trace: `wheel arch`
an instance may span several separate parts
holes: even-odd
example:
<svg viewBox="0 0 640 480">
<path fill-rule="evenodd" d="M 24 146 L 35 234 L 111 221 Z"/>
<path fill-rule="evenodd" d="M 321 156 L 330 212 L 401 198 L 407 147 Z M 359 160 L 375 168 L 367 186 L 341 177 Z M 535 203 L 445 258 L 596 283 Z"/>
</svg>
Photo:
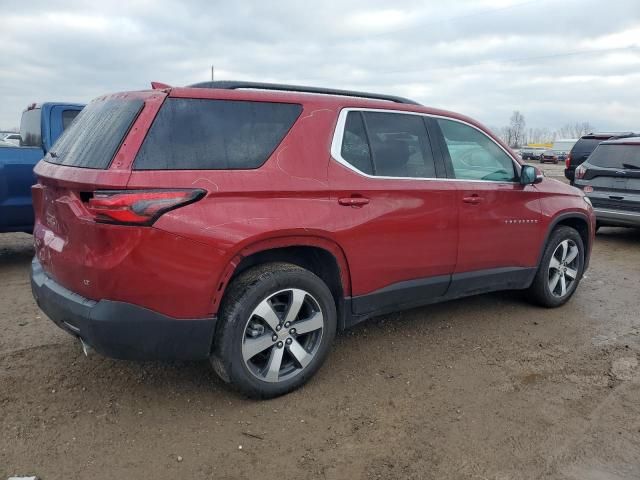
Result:
<svg viewBox="0 0 640 480">
<path fill-rule="evenodd" d="M 214 295 L 214 309 L 217 311 L 229 284 L 236 276 L 253 266 L 269 262 L 289 262 L 311 271 L 323 280 L 329 288 L 335 300 L 338 314 L 339 328 L 343 325 L 346 312 L 345 298 L 351 297 L 351 283 L 348 262 L 342 249 L 332 240 L 320 237 L 302 236 L 286 236 L 257 241 L 245 246 L 233 256 L 227 265 L 221 277 Z"/>
<path fill-rule="evenodd" d="M 585 249 L 585 265 L 584 270 L 585 272 L 588 266 L 591 248 L 591 234 L 589 217 L 585 214 L 581 212 L 567 212 L 554 217 L 548 226 L 544 241 L 541 247 L 538 258 L 538 265 L 540 265 L 546 246 L 553 231 L 559 226 L 568 226 L 575 229 L 579 234 L 583 242 Z"/>
</svg>

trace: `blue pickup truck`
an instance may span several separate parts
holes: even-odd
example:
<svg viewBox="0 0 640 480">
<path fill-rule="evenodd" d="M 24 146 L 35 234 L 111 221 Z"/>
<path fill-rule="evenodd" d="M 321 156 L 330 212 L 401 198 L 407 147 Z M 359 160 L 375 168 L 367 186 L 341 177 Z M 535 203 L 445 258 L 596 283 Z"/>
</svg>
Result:
<svg viewBox="0 0 640 480">
<path fill-rule="evenodd" d="M 33 171 L 35 164 L 44 156 L 64 130 L 68 127 L 84 106 L 80 104 L 58 103 L 44 103 L 40 105 L 32 104 L 22 114 L 20 130 L 21 139 L 20 146 L 10 146 L 3 144 L 0 148 L 0 232 L 12 232 L 17 231 L 31 233 L 34 222 L 31 195 L 31 187 L 35 182 Z"/>
</svg>

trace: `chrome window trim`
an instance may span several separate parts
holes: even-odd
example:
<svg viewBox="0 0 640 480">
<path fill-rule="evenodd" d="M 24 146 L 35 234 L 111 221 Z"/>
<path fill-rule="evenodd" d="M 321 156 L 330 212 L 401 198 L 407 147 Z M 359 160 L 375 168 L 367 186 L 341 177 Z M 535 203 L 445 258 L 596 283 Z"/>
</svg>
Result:
<svg viewBox="0 0 640 480">
<path fill-rule="evenodd" d="M 331 156 L 335 161 L 361 176 L 372 179 L 403 180 L 412 180 L 422 181 L 426 180 L 482 183 L 501 184 L 519 184 L 519 182 L 509 181 L 484 180 L 464 179 L 441 177 L 405 177 L 383 176 L 370 175 L 357 169 L 342 157 L 341 153 L 347 116 L 349 112 L 367 112 L 394 113 L 434 118 L 438 118 L 458 122 L 473 128 L 478 131 L 490 140 L 497 146 L 512 160 L 515 170 L 519 175 L 521 166 L 513 156 L 491 137 L 487 135 L 484 131 L 474 125 L 467 122 L 446 116 L 416 112 L 388 109 L 362 108 L 350 108 L 344 108 L 340 111 L 334 132 L 331 147 Z"/>
</svg>

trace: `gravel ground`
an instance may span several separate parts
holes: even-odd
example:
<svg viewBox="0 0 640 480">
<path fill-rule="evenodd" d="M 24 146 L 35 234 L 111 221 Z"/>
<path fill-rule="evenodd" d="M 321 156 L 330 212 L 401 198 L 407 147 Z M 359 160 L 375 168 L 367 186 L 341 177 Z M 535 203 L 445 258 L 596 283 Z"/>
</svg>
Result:
<svg viewBox="0 0 640 480">
<path fill-rule="evenodd" d="M 572 301 L 561 309 L 549 310 L 530 306 L 519 293 L 490 294 L 377 318 L 340 335 L 325 366 L 304 388 L 285 397 L 261 402 L 241 398 L 214 376 L 207 363 L 135 363 L 83 355 L 78 342 L 58 329 L 37 309 L 29 290 L 28 271 L 32 251 L 30 235 L 0 235 L 0 480 L 13 475 L 38 475 L 41 479 L 298 478 L 339 479 L 397 478 L 436 479 L 640 479 L 640 238 L 640 231 L 606 228 L 598 235 L 591 268 Z M 561 166 L 545 166 L 548 176 Z"/>
</svg>

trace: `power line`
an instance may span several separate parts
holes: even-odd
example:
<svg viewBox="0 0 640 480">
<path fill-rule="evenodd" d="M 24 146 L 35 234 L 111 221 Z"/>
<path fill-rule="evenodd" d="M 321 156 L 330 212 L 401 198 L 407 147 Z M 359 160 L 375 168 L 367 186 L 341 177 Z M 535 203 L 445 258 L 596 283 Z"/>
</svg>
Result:
<svg viewBox="0 0 640 480">
<path fill-rule="evenodd" d="M 569 52 L 555 53 L 544 55 L 532 56 L 506 59 L 488 60 L 487 61 L 462 65 L 465 67 L 485 65 L 496 63 L 520 63 L 529 61 L 542 60 L 556 58 L 560 58 L 572 56 L 588 55 L 621 51 L 629 51 L 640 50 L 640 47 L 633 45 L 629 46 L 623 47 L 616 47 L 605 49 L 600 49 L 576 51 Z"/>
</svg>

